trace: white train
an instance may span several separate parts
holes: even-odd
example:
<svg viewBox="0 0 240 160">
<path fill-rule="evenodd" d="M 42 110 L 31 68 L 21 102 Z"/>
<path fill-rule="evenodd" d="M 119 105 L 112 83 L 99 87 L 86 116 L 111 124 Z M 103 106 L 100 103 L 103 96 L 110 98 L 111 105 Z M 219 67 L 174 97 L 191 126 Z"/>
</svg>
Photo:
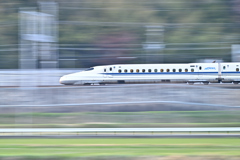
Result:
<svg viewBox="0 0 240 160">
<path fill-rule="evenodd" d="M 195 82 L 201 82 L 204 84 L 213 83 L 228 82 L 232 82 L 237 85 L 240 81 L 240 73 L 239 69 L 240 67 L 240 63 L 191 63 L 189 64 L 121 64 L 101 66 L 96 66 L 83 71 L 71 74 L 65 75 L 60 78 L 60 83 L 67 85 L 95 84 L 120 83 L 148 83 L 171 82 L 186 82 L 192 84 Z"/>
</svg>

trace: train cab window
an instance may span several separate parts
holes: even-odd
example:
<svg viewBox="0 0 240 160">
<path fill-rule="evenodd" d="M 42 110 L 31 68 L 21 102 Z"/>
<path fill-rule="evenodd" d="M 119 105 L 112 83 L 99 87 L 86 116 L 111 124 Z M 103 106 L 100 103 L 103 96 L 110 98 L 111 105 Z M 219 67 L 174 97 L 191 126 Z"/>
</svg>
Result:
<svg viewBox="0 0 240 160">
<path fill-rule="evenodd" d="M 109 70 L 112 71 L 112 68 L 110 66 Z"/>
<path fill-rule="evenodd" d="M 127 73 L 127 69 L 125 69 L 124 72 Z"/>
<path fill-rule="evenodd" d="M 122 71 L 123 70 L 119 69 L 118 72 L 121 73 Z"/>
<path fill-rule="evenodd" d="M 200 66 L 199 69 L 200 70 L 203 68 Z"/>
<path fill-rule="evenodd" d="M 157 72 L 157 69 L 154 69 L 154 72 Z"/>
<path fill-rule="evenodd" d="M 168 72 L 171 70 L 169 69 L 165 70 Z"/>
<path fill-rule="evenodd" d="M 236 68 L 236 71 L 239 72 L 239 68 Z"/>
<path fill-rule="evenodd" d="M 179 72 L 182 72 L 182 69 L 179 69 Z"/>
<path fill-rule="evenodd" d="M 194 69 L 191 69 L 191 72 L 194 72 Z"/>
<path fill-rule="evenodd" d="M 145 69 L 142 69 L 142 72 L 145 72 Z"/>
<path fill-rule="evenodd" d="M 227 69 L 226 68 L 226 66 L 223 66 L 223 70 Z"/>
<path fill-rule="evenodd" d="M 164 72 L 164 69 L 159 70 L 162 72 Z"/>
<path fill-rule="evenodd" d="M 173 69 L 173 72 L 176 72 L 176 69 Z"/>
<path fill-rule="evenodd" d="M 104 72 L 106 72 L 106 68 L 105 67 Z"/>
<path fill-rule="evenodd" d="M 185 69 L 185 72 L 188 72 L 188 69 Z"/>
<path fill-rule="evenodd" d="M 95 69 L 93 68 L 89 68 L 84 71 L 90 71 Z"/>
<path fill-rule="evenodd" d="M 133 73 L 133 69 L 131 69 L 130 72 Z"/>
<path fill-rule="evenodd" d="M 151 69 L 148 69 L 148 72 L 151 72 Z"/>
<path fill-rule="evenodd" d="M 136 72 L 139 73 L 139 69 L 137 69 Z"/>
</svg>

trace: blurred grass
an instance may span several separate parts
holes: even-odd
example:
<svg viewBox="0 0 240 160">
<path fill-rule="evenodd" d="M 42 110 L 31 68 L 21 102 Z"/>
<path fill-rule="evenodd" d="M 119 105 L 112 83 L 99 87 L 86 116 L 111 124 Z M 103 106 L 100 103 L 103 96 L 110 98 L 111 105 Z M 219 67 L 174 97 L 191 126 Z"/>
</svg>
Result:
<svg viewBox="0 0 240 160">
<path fill-rule="evenodd" d="M 216 139 L 203 138 L 199 139 L 187 138 L 182 139 L 178 138 L 168 139 L 151 139 L 145 138 L 141 139 L 131 138 L 125 138 L 121 139 L 117 138 L 113 139 L 98 139 L 92 138 L 94 139 L 0 139 L 0 156 L 48 156 L 71 157 L 96 157 L 107 156 L 105 157 L 118 156 L 136 157 L 147 156 L 205 156 L 240 156 L 240 138 L 225 138 L 221 139 L 215 138 Z"/>
<path fill-rule="evenodd" d="M 68 157 L 50 156 L 39 157 L 35 156 L 14 157 L 8 158 L 10 157 L 0 157 L 0 160 L 22 160 L 62 160 L 226 160 L 224 159 L 231 160 L 239 160 L 239 157 L 237 156 L 159 156 L 161 157 L 155 156 L 151 156 L 133 157 L 126 156 L 122 155 L 124 156 L 107 156 L 89 157 L 71 157 L 73 158 Z"/>
<path fill-rule="evenodd" d="M 240 111 L 234 110 L 232 111 L 161 111 L 139 112 L 89 112 L 67 113 L 16 113 L 0 114 L 0 127 L 4 128 L 19 127 L 80 127 L 93 127 L 97 127 L 101 128 L 108 127 L 108 128 L 117 127 L 121 128 L 122 127 L 240 127 Z"/>
</svg>

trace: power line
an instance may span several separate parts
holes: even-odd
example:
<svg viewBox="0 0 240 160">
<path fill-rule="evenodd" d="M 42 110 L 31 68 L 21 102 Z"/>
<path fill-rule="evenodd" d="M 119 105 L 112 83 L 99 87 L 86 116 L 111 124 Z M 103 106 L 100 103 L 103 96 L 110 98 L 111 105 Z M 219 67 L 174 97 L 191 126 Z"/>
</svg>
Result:
<svg viewBox="0 0 240 160">
<path fill-rule="evenodd" d="M 186 1 L 181 2 L 180 0 L 170 1 L 163 0 L 161 1 L 155 1 L 153 2 L 149 0 L 148 1 L 144 1 L 134 0 L 136 1 L 131 0 L 133 1 L 131 1 L 126 2 L 125 0 L 124 4 L 137 4 L 135 3 L 142 4 L 170 4 L 168 3 L 179 4 L 185 3 L 192 4 L 223 4 L 227 3 L 222 1 L 216 0 L 205 0 L 205 1 L 203 0 L 199 1 L 195 2 L 197 1 L 191 1 L 191 0 L 188 2 L 184 2 Z M 66 2 L 57 2 L 60 4 L 82 4 L 80 3 L 89 4 L 110 4 L 108 3 L 113 4 L 123 4 L 122 2 L 114 1 L 105 1 L 107 2 L 99 1 L 82 1 L 72 2 L 68 2 L 64 1 Z"/>
<path fill-rule="evenodd" d="M 189 26 L 190 27 L 194 26 L 203 27 L 211 26 L 218 27 L 238 27 L 239 29 L 239 25 L 235 23 L 154 23 L 130 22 L 108 22 L 84 21 L 61 21 L 57 22 L 60 24 L 71 25 L 88 25 L 105 26 L 127 26 L 132 27 L 130 26 L 137 27 L 144 27 L 148 25 L 156 26 L 160 25 L 166 27 L 180 27 L 185 28 Z"/>
<path fill-rule="evenodd" d="M 137 10 L 143 10 L 147 11 L 145 10 L 152 11 L 165 11 L 163 12 L 170 11 L 194 11 L 192 10 L 197 11 L 209 11 L 207 10 L 212 11 L 227 11 L 230 9 L 213 9 L 215 10 L 210 9 L 188 8 L 177 8 L 161 9 L 155 9 L 147 7 L 141 8 L 143 7 L 139 8 L 138 7 L 134 8 L 129 8 L 109 7 L 95 8 L 93 7 L 59 7 L 59 9 L 68 9 L 85 10 L 128 10 L 132 11 Z"/>
<path fill-rule="evenodd" d="M 63 48 L 61 47 L 56 49 L 63 50 L 67 50 L 71 51 L 69 50 L 78 51 L 97 51 L 101 50 L 118 51 L 130 51 L 137 50 L 141 51 L 139 50 L 145 50 L 142 48 L 93 48 L 95 47 L 91 48 Z M 187 47 L 189 48 L 165 48 L 161 50 L 209 50 L 226 49 L 231 49 L 231 47 L 211 47 L 197 48 L 193 48 Z M 0 52 L 13 51 L 20 51 L 20 49 L 16 48 L 12 48 L 10 49 L 0 49 Z M 55 50 L 56 48 L 54 49 L 48 49 L 51 50 Z M 26 51 L 28 51 L 27 49 Z"/>
</svg>

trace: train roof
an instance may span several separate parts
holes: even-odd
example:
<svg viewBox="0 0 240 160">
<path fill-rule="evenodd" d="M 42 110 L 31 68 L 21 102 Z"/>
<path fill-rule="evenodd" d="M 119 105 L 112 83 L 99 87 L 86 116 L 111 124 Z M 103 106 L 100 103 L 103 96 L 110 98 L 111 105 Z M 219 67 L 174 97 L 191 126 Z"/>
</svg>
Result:
<svg viewBox="0 0 240 160">
<path fill-rule="evenodd" d="M 100 67 L 115 66 L 136 66 L 141 65 L 141 66 L 156 65 L 193 65 L 208 64 L 215 64 L 213 63 L 159 63 L 157 64 L 117 64 L 107 65 L 93 66 L 96 67 Z M 240 62 L 221 62 L 221 64 L 239 64 L 240 66 Z"/>
</svg>

